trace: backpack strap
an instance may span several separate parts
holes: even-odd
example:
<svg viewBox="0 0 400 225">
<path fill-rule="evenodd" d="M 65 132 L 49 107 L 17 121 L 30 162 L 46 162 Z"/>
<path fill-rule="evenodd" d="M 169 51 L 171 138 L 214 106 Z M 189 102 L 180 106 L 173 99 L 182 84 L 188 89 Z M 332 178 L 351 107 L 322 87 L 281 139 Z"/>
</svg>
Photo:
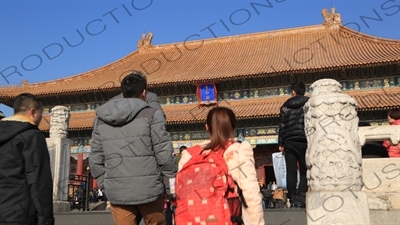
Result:
<svg viewBox="0 0 400 225">
<path fill-rule="evenodd" d="M 238 195 L 241 202 L 245 208 L 248 208 L 248 206 L 244 197 L 243 194 L 242 190 L 239 185 L 238 182 L 233 179 L 233 181 L 236 186 L 237 191 L 236 189 L 237 195 Z M 237 142 L 233 142 L 232 144 L 237 143 L 241 144 L 243 142 L 239 141 L 235 141 Z M 237 155 L 240 156 L 240 154 Z M 240 149 L 240 144 L 239 147 Z"/>
<path fill-rule="evenodd" d="M 237 191 L 240 199 L 242 203 L 245 208 L 248 208 L 248 206 L 243 195 L 242 189 L 240 187 L 236 181 L 234 181 L 237 187 Z"/>
<path fill-rule="evenodd" d="M 193 157 L 197 155 L 200 155 L 202 153 L 203 149 L 200 145 L 197 145 L 186 149 L 186 151 L 188 151 L 192 156 Z"/>
<path fill-rule="evenodd" d="M 192 163 L 197 161 L 200 160 L 201 157 L 206 157 L 206 155 L 202 155 L 203 148 L 201 146 L 197 145 L 195 145 L 195 146 L 187 148 L 185 151 L 187 151 L 191 156 L 191 158 L 185 163 L 181 169 L 182 170 L 187 167 L 191 165 Z"/>
</svg>

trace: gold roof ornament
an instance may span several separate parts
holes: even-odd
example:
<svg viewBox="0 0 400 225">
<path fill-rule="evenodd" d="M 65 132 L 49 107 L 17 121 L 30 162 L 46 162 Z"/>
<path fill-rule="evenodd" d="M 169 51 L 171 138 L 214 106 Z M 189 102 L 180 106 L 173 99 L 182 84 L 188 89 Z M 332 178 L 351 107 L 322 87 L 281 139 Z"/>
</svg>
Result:
<svg viewBox="0 0 400 225">
<path fill-rule="evenodd" d="M 326 21 L 322 23 L 325 27 L 330 28 L 339 28 L 341 24 L 341 18 L 340 14 L 335 12 L 335 8 L 331 8 L 331 13 L 329 13 L 327 9 L 323 9 L 322 12 L 322 14 L 325 20 Z"/>
<path fill-rule="evenodd" d="M 153 35 L 150 31 L 147 35 L 144 33 L 143 32 L 142 37 L 138 42 L 138 50 L 145 49 L 153 45 L 151 43 Z"/>
<path fill-rule="evenodd" d="M 21 80 L 20 82 L 21 86 L 28 86 L 28 80 Z"/>
</svg>

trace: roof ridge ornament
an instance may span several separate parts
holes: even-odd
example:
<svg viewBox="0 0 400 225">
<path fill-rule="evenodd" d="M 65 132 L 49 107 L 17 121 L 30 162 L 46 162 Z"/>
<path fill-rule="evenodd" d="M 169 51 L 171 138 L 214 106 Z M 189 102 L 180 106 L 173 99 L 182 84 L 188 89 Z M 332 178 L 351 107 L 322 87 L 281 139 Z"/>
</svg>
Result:
<svg viewBox="0 0 400 225">
<path fill-rule="evenodd" d="M 330 28 L 339 28 L 342 22 L 340 14 L 335 12 L 335 8 L 332 7 L 331 9 L 331 13 L 328 12 L 328 10 L 324 8 L 322 11 L 322 14 L 325 20 L 326 21 L 322 23 L 325 27 Z"/>
<path fill-rule="evenodd" d="M 21 80 L 20 83 L 21 86 L 28 86 L 28 84 L 29 84 L 27 79 L 25 80 Z"/>
<path fill-rule="evenodd" d="M 153 37 L 153 35 L 150 31 L 147 35 L 144 33 L 143 32 L 142 37 L 138 42 L 138 47 L 137 45 L 138 50 L 144 49 L 148 49 L 147 48 L 152 46 L 151 42 Z"/>
</svg>

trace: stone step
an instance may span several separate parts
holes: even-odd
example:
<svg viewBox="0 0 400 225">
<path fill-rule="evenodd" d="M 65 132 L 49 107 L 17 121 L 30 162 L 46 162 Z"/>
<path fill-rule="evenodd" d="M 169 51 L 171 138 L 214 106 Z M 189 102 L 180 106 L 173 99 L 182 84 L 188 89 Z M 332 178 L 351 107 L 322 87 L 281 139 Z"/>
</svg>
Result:
<svg viewBox="0 0 400 225">
<path fill-rule="evenodd" d="M 90 203 L 89 207 L 91 211 L 98 211 L 103 210 L 103 212 L 106 208 L 106 202 L 104 201 L 100 201 L 96 203 Z"/>
<path fill-rule="evenodd" d="M 112 216 L 110 211 L 93 211 L 91 212 L 77 212 L 61 213 L 55 214 L 55 225 L 114 225 L 113 221 Z M 266 225 L 303 225 L 307 224 L 306 219 L 307 215 L 305 209 L 269 209 L 264 211 L 264 215 L 266 223 Z M 400 210 L 370 210 L 371 225 L 396 225 L 400 224 Z M 313 218 L 314 221 L 318 221 L 318 218 Z M 143 220 L 139 225 L 144 225 Z"/>
</svg>

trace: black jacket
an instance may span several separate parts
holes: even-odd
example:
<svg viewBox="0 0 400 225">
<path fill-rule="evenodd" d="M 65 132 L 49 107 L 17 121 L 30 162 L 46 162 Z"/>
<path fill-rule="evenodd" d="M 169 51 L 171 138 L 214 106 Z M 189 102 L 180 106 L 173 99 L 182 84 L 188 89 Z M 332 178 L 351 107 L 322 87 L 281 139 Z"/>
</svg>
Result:
<svg viewBox="0 0 400 225">
<path fill-rule="evenodd" d="M 303 105 L 307 102 L 309 98 L 305 96 L 294 96 L 285 102 L 280 109 L 280 117 L 279 134 L 278 141 L 279 146 L 283 146 L 286 140 L 295 140 L 302 141 L 306 142 L 306 137 L 304 129 L 304 114 Z"/>
<path fill-rule="evenodd" d="M 50 159 L 44 135 L 40 132 L 36 126 L 26 121 L 14 119 L 19 117 L 11 117 L 13 120 L 4 121 L 0 121 L 0 225 L 6 224 L 23 225 L 31 225 L 36 224 L 40 225 L 49 224 L 54 224 L 52 194 L 53 196 L 53 185 L 50 164 Z"/>
</svg>

